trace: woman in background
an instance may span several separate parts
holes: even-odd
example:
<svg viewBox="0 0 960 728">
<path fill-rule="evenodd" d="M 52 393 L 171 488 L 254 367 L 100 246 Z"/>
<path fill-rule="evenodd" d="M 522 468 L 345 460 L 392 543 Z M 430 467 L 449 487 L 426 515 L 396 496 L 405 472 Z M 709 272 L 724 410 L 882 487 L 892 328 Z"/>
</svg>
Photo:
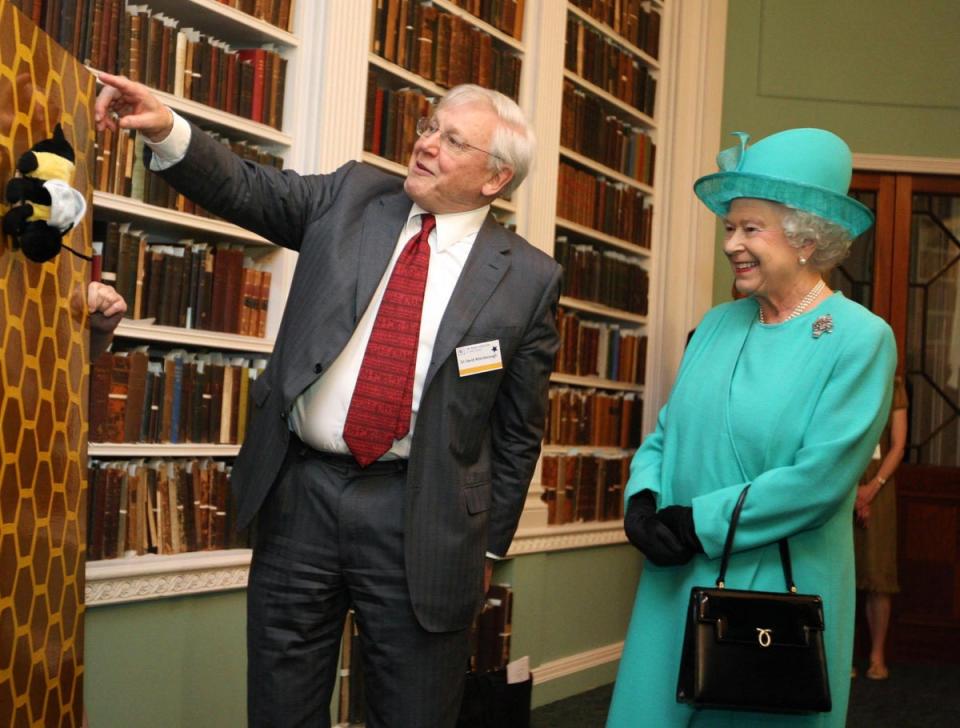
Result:
<svg viewBox="0 0 960 728">
<path fill-rule="evenodd" d="M 634 456 L 626 492 L 625 530 L 631 542 L 647 556 L 623 653 L 608 720 L 608 728 L 775 724 L 843 726 L 846 718 L 855 606 L 852 518 L 856 482 L 870 458 L 887 417 L 896 355 L 893 333 L 884 321 L 825 285 L 824 275 L 845 256 L 852 240 L 872 224 L 872 213 L 847 195 L 852 169 L 849 147 L 832 133 L 817 129 L 794 129 L 775 134 L 749 147 L 742 132 L 740 145 L 718 155 L 721 172 L 699 179 L 693 188 L 700 199 L 722 218 L 726 232 L 724 248 L 743 299 L 717 306 L 702 319 L 685 353 L 674 387 L 654 431 Z M 692 586 L 713 586 L 735 502 L 747 483 L 752 484 L 741 515 L 726 582 L 732 588 L 783 592 L 784 585 L 777 541 L 789 538 L 795 582 L 801 592 L 822 594 L 826 627 L 824 633 L 833 712 L 810 715 L 778 715 L 696 709 L 675 699 L 687 604 Z"/>
<path fill-rule="evenodd" d="M 865 608 L 871 641 L 870 660 L 865 677 L 875 680 L 886 680 L 889 675 L 885 655 L 885 646 L 891 611 L 891 596 L 899 591 L 897 568 L 897 508 L 894 475 L 903 458 L 907 439 L 907 416 L 908 398 L 902 378 L 898 376 L 894 381 L 893 403 L 888 424 L 881 436 L 875 458 L 871 461 L 858 486 L 855 507 L 856 521 L 854 531 L 857 589 L 866 592 Z"/>
</svg>

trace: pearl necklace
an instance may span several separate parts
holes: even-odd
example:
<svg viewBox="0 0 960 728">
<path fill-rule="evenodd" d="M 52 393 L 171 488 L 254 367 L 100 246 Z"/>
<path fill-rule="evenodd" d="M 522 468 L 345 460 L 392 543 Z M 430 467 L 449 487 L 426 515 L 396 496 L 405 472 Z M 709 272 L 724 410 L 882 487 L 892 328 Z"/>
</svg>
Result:
<svg viewBox="0 0 960 728">
<path fill-rule="evenodd" d="M 813 302 L 825 287 L 825 282 L 822 278 L 804 297 L 791 313 L 784 321 L 788 321 L 798 316 L 805 311 L 808 306 Z M 762 325 L 766 323 L 763 312 L 762 306 L 758 306 L 759 312 L 759 320 Z"/>
</svg>

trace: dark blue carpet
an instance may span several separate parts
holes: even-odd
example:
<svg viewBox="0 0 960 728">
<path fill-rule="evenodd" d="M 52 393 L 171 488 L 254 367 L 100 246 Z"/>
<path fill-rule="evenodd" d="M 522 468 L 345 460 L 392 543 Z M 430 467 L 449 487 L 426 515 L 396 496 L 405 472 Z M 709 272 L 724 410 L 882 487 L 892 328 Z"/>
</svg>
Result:
<svg viewBox="0 0 960 728">
<path fill-rule="evenodd" d="M 848 728 L 932 728 L 960 726 L 960 665 L 896 664 L 890 667 L 890 678 L 885 681 L 872 681 L 861 676 L 852 680 L 850 705 L 847 724 Z M 612 684 L 535 709 L 531 714 L 531 728 L 603 728 L 612 690 Z"/>
</svg>

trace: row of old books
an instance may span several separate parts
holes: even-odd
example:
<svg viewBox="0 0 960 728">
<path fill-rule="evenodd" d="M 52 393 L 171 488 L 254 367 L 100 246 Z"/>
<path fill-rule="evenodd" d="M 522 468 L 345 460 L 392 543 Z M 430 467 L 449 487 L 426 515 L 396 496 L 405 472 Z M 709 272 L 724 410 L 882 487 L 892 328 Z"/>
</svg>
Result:
<svg viewBox="0 0 960 728">
<path fill-rule="evenodd" d="M 645 368 L 647 337 L 638 329 L 623 329 L 617 324 L 609 324 L 581 319 L 577 314 L 559 307 L 557 321 L 560 343 L 556 358 L 554 372 L 579 376 L 594 376 L 620 382 L 643 384 L 645 380 Z"/>
<path fill-rule="evenodd" d="M 644 315 L 648 314 L 649 276 L 640 258 L 613 250 L 601 250 L 589 243 L 571 243 L 566 236 L 557 236 L 554 246 L 554 257 L 563 267 L 562 287 L 563 295 L 582 300 L 594 302 L 624 311 Z"/>
<path fill-rule="evenodd" d="M 231 526 L 229 502 L 229 466 L 225 462 L 208 459 L 183 458 L 115 461 L 91 460 L 88 479 L 87 560 L 94 561 L 151 553 L 161 555 L 239 547 L 244 545 Z"/>
<path fill-rule="evenodd" d="M 291 27 L 294 0 L 219 0 L 220 3 L 237 9 L 258 19 L 285 30 L 289 31 Z"/>
<path fill-rule="evenodd" d="M 636 447 L 640 440 L 643 405 L 642 397 L 638 393 L 609 391 L 569 387 L 551 387 L 549 394 L 548 413 L 544 443 L 554 445 L 629 448 Z"/>
<path fill-rule="evenodd" d="M 610 181 L 606 177 L 562 161 L 558 169 L 557 216 L 646 248 L 650 248 L 652 231 L 652 206 L 646 204 L 646 195 L 641 191 L 622 182 Z"/>
<path fill-rule="evenodd" d="M 521 60 L 513 48 L 495 44 L 492 36 L 460 16 L 441 11 L 431 3 L 405 0 L 375 0 L 372 52 L 445 88 L 450 88 L 465 83 L 473 83 L 499 91 L 515 99 L 519 96 Z"/>
<path fill-rule="evenodd" d="M 543 490 L 541 497 L 547 505 L 547 519 L 549 525 L 559 525 L 568 523 L 617 520 L 623 517 L 623 490 L 629 476 L 630 457 L 570 453 L 572 454 L 543 455 L 541 466 L 541 482 Z"/>
<path fill-rule="evenodd" d="M 659 56 L 660 14 L 645 0 L 571 0 L 576 6 L 595 19 L 605 24 L 622 37 L 654 58 Z"/>
<path fill-rule="evenodd" d="M 522 39 L 525 0 L 452 0 L 458 6 L 487 23 L 518 40 Z"/>
<path fill-rule="evenodd" d="M 107 127 L 95 135 L 95 162 L 93 166 L 94 190 L 123 196 L 157 206 L 202 216 L 211 216 L 207 212 L 169 186 L 163 178 L 155 174 L 148 174 L 144 152 L 143 137 L 130 130 L 122 129 L 115 132 Z M 243 159 L 282 169 L 284 162 L 283 158 L 245 140 L 232 140 L 214 132 L 207 132 Z"/>
<path fill-rule="evenodd" d="M 564 81 L 560 144 L 641 182 L 652 185 L 653 181 L 656 146 L 651 137 L 640 127 L 624 122 L 609 112 L 600 100 L 575 87 L 570 81 Z"/>
<path fill-rule="evenodd" d="M 569 17 L 567 25 L 565 56 L 565 68 L 648 116 L 654 117 L 657 82 L 644 62 L 595 29 L 584 24 L 574 17 Z"/>
<path fill-rule="evenodd" d="M 180 28 L 177 20 L 160 13 L 155 13 L 146 5 L 130 5 L 120 19 L 121 26 L 128 25 L 128 36 L 122 36 L 115 57 L 99 58 L 111 68 L 153 88 L 204 104 L 278 129 L 282 127 L 282 118 L 286 68 L 286 60 L 270 45 L 258 48 L 232 49 L 229 44 L 191 28 Z"/>
<path fill-rule="evenodd" d="M 128 4 L 126 0 L 49 0 L 39 3 L 35 1 L 29 8 L 32 17 L 43 16 L 42 26 L 73 55 L 93 68 L 126 75 L 155 88 L 281 129 L 286 60 L 271 46 L 234 50 L 227 44 L 193 28 L 181 27 L 177 19 L 151 10 L 148 4 Z"/>
<path fill-rule="evenodd" d="M 366 112 L 364 131 L 364 150 L 396 162 L 406 164 L 417 137 L 416 128 L 418 119 L 425 116 L 430 117 L 434 99 L 413 88 L 404 88 L 394 90 L 382 84 L 386 79 L 372 72 L 368 77 Z"/>
<path fill-rule="evenodd" d="M 251 405 L 253 383 L 266 366 L 266 360 L 226 355 L 217 352 L 189 353 L 184 350 L 157 352 L 143 346 L 129 351 L 106 352 L 96 359 L 91 370 L 89 436 L 93 443 L 185 443 L 242 444 Z"/>
<path fill-rule="evenodd" d="M 263 264 L 254 262 L 240 244 L 220 244 L 183 240 L 172 243 L 151 242 L 144 232 L 131 228 L 130 223 L 96 222 L 94 229 L 94 249 L 102 246 L 100 279 L 114 286 L 127 302 L 126 318 L 159 325 L 222 332 L 263 338 L 266 334 L 272 273 Z"/>
</svg>

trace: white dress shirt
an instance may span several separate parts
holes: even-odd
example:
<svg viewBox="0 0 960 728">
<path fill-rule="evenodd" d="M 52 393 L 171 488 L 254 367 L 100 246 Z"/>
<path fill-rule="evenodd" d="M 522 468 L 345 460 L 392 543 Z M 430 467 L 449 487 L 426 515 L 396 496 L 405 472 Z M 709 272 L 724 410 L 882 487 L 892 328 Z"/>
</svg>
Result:
<svg viewBox="0 0 960 728">
<path fill-rule="evenodd" d="M 392 257 L 368 307 L 343 351 L 324 373 L 296 399 L 289 419 L 291 430 L 304 442 L 318 451 L 350 454 L 342 435 L 345 421 L 365 350 L 387 283 L 403 247 L 421 228 L 420 216 L 427 212 L 414 203 L 398 237 Z M 425 377 L 429 366 L 440 322 L 479 231 L 489 210 L 489 205 L 466 212 L 436 215 L 436 226 L 429 236 L 430 260 L 424 298 L 414 382 L 410 431 L 406 437 L 395 442 L 383 459 L 395 459 L 408 457 Z M 189 145 L 191 129 L 188 123 L 174 112 L 173 130 L 160 142 L 146 142 L 154 152 L 150 168 L 158 172 L 182 160 Z"/>
</svg>

